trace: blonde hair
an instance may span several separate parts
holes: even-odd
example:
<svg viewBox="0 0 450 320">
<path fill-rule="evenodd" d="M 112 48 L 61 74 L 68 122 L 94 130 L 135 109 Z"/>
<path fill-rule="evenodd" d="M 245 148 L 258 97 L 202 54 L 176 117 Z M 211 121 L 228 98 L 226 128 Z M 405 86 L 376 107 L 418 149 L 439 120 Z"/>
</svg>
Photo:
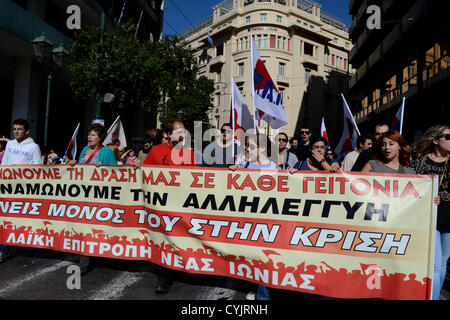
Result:
<svg viewBox="0 0 450 320">
<path fill-rule="evenodd" d="M 427 130 L 421 139 L 421 140 L 414 144 L 412 148 L 412 152 L 413 158 L 419 159 L 433 152 L 435 147 L 434 140 L 441 136 L 445 130 L 450 130 L 450 127 L 446 125 L 435 125 Z"/>
<path fill-rule="evenodd" d="M 108 144 L 107 147 L 113 151 L 117 161 L 120 161 L 121 159 L 119 148 L 118 149 L 117 145 L 113 144 Z"/>
</svg>

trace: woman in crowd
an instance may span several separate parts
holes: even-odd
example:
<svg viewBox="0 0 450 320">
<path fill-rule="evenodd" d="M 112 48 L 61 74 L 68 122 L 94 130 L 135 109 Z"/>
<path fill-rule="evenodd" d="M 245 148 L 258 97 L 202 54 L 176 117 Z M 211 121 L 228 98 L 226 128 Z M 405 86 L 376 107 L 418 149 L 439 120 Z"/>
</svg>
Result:
<svg viewBox="0 0 450 320">
<path fill-rule="evenodd" d="M 445 280 L 447 267 L 447 262 L 450 256 L 450 165 L 449 161 L 450 157 L 450 127 L 446 125 L 439 125 L 429 128 L 420 141 L 413 146 L 412 166 L 417 174 L 430 175 L 439 175 L 439 198 L 436 239 L 433 282 L 433 300 L 439 300 L 441 291 Z"/>
<path fill-rule="evenodd" d="M 105 129 L 102 125 L 94 124 L 89 127 L 87 141 L 88 139 L 88 144 L 82 151 L 79 157 L 78 163 L 83 164 L 87 164 L 99 166 L 101 165 L 108 166 L 114 166 L 118 164 L 116 157 L 111 149 L 103 146 L 103 141 L 105 140 L 107 133 Z M 90 264 L 90 258 L 87 256 L 80 256 L 80 260 L 79 264 L 81 271 L 82 275 L 88 272 L 92 267 Z M 72 166 L 76 165 L 77 161 L 73 160 L 68 163 Z"/>
<path fill-rule="evenodd" d="M 250 136 L 248 142 L 248 159 L 250 160 L 245 161 L 240 167 L 246 169 L 265 170 L 277 170 L 277 165 L 269 159 L 272 151 L 271 140 L 267 136 L 263 135 L 257 135 L 255 136 Z"/>
<path fill-rule="evenodd" d="M 103 142 L 106 137 L 106 130 L 102 125 L 94 124 L 89 127 L 87 141 L 88 139 L 88 144 L 81 152 L 79 158 L 78 163 L 83 164 L 90 164 L 110 166 L 113 165 L 117 165 L 117 160 L 114 152 L 110 149 L 103 146 Z M 72 160 L 69 164 L 73 165 L 77 163 L 76 161 Z"/>
<path fill-rule="evenodd" d="M 414 170 L 410 166 L 410 149 L 401 134 L 396 131 L 389 131 L 383 136 L 379 147 L 377 151 L 377 159 L 369 161 L 363 168 L 362 172 L 371 173 L 381 173 L 404 174 L 415 174 Z"/>
<path fill-rule="evenodd" d="M 277 135 L 276 141 L 278 141 L 279 150 L 278 163 L 278 168 L 281 170 L 287 170 L 290 168 L 294 168 L 297 163 L 298 163 L 298 159 L 296 155 L 292 153 L 288 150 L 288 145 L 289 139 L 287 134 L 282 132 Z"/>
<path fill-rule="evenodd" d="M 116 159 L 117 165 L 121 165 L 123 164 L 122 161 L 121 156 L 122 158 L 121 152 L 117 146 L 118 145 L 112 144 L 108 144 L 106 147 L 113 151 L 113 153 Z"/>
<path fill-rule="evenodd" d="M 339 166 L 336 161 L 330 165 L 325 157 L 325 154 L 327 142 L 323 137 L 315 137 L 311 139 L 310 147 L 309 152 L 310 150 L 310 155 L 302 162 L 297 163 L 295 167 L 297 169 L 300 171 L 324 171 L 335 172 L 339 171 Z"/>
<path fill-rule="evenodd" d="M 135 166 L 139 160 L 136 155 L 133 148 L 130 148 L 129 150 L 122 155 L 122 163 L 123 163 L 128 166 Z"/>
</svg>

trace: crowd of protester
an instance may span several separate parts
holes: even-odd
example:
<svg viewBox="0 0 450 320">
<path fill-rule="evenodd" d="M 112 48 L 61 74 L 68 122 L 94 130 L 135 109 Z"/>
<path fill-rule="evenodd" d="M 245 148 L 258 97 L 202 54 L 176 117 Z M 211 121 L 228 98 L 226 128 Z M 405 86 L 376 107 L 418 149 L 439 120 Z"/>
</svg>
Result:
<svg viewBox="0 0 450 320">
<path fill-rule="evenodd" d="M 143 147 L 139 150 L 133 148 L 121 149 L 114 145 L 102 146 L 106 136 L 105 127 L 95 123 L 88 128 L 87 144 L 82 150 L 78 158 L 66 161 L 69 165 L 86 164 L 109 166 L 125 165 L 138 167 L 142 165 L 183 166 L 197 165 L 201 167 L 239 169 L 270 170 L 286 170 L 293 174 L 299 171 L 324 171 L 335 172 L 348 171 L 372 173 L 415 174 L 439 175 L 439 196 L 434 200 L 438 207 L 433 293 L 433 299 L 438 300 L 444 283 L 450 251 L 450 127 L 445 125 L 434 126 L 425 132 L 421 140 L 409 146 L 398 131 L 391 131 L 388 123 L 380 122 L 375 125 L 373 133 L 364 134 L 359 137 L 356 150 L 348 153 L 342 162 L 338 162 L 336 154 L 329 148 L 327 140 L 319 136 L 313 136 L 312 131 L 307 127 L 300 129 L 300 137 L 290 137 L 285 133 L 281 132 L 276 135 L 274 144 L 266 135 L 250 135 L 245 137 L 242 149 L 233 139 L 233 127 L 229 124 L 223 124 L 216 139 L 206 146 L 199 156 L 186 140 L 184 123 L 180 120 L 173 120 L 164 125 L 162 129 L 152 129 L 143 140 Z M 14 139 L 0 138 L 0 165 L 48 164 L 53 165 L 61 162 L 53 147 L 44 157 L 38 145 L 29 136 L 30 132 L 28 120 L 19 119 L 13 122 Z M 158 284 L 155 291 L 162 294 L 169 292 L 173 279 L 173 271 L 160 266 Z M 270 289 L 259 285 L 255 290 L 257 299 L 270 299 Z M 80 256 L 80 265 L 84 273 L 90 269 L 89 257 Z M 0 263 L 7 255 L 7 247 L 0 246 Z M 172 152 L 176 147 L 179 152 Z"/>
</svg>

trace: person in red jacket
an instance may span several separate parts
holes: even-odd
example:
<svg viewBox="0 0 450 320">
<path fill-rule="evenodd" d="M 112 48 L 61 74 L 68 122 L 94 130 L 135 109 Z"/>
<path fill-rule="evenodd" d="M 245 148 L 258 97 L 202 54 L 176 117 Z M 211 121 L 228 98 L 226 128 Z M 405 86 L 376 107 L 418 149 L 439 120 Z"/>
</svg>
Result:
<svg viewBox="0 0 450 320">
<path fill-rule="evenodd" d="M 175 166 L 195 166 L 195 157 L 193 151 L 183 146 L 183 143 L 186 138 L 186 131 L 183 122 L 179 120 L 172 120 L 166 124 L 165 128 L 168 138 L 168 142 L 153 147 L 143 163 L 144 165 Z M 164 294 L 168 293 L 173 281 L 173 271 L 167 268 L 159 267 L 158 283 L 155 292 L 160 294 Z"/>
<path fill-rule="evenodd" d="M 143 163 L 145 165 L 176 166 L 195 166 L 195 157 L 193 151 L 187 147 L 183 147 L 183 143 L 186 138 L 185 132 L 186 132 L 183 122 L 180 120 L 172 120 L 167 123 L 165 129 L 168 136 L 168 142 L 153 147 Z"/>
</svg>

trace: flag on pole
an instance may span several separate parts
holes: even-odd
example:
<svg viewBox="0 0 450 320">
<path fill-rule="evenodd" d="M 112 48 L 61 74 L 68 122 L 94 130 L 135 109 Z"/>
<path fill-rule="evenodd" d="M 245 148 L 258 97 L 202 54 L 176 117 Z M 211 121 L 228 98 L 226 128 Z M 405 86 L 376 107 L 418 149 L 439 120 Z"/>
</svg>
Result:
<svg viewBox="0 0 450 320">
<path fill-rule="evenodd" d="M 68 155 L 70 154 L 72 158 L 72 160 L 76 160 L 77 148 L 77 137 L 80 125 L 80 123 L 79 123 L 76 128 L 75 130 L 68 146 L 63 157 L 62 156 L 61 163 L 64 164 L 65 164 L 65 160 Z"/>
<path fill-rule="evenodd" d="M 256 120 L 263 120 L 267 122 L 273 130 L 277 130 L 282 128 L 288 124 L 287 116 L 283 104 L 282 97 L 262 60 L 253 38 L 251 36 L 251 51 L 252 73 L 252 92 L 255 111 L 255 116 Z"/>
<path fill-rule="evenodd" d="M 106 147 L 109 144 L 113 144 L 117 145 L 118 148 L 123 149 L 127 147 L 126 136 L 125 138 L 125 133 L 121 120 L 119 115 L 113 124 L 108 131 L 108 133 L 106 138 L 103 143 Z"/>
<path fill-rule="evenodd" d="M 404 96 L 403 101 L 403 102 L 399 110 L 396 115 L 392 126 L 392 130 L 398 131 L 400 134 L 404 134 L 402 133 L 403 129 L 403 123 L 404 115 L 405 103 L 406 99 Z"/>
<path fill-rule="evenodd" d="M 324 118 L 322 118 L 321 131 L 321 135 L 327 142 L 327 149 L 329 149 L 329 140 L 325 124 L 325 122 Z"/>
<path fill-rule="evenodd" d="M 254 121 L 249 110 L 246 102 L 235 82 L 234 78 L 232 78 L 232 105 L 231 122 L 233 127 L 235 143 L 240 145 L 241 137 L 241 133 L 253 128 Z"/>
<path fill-rule="evenodd" d="M 356 123 L 351 112 L 351 111 L 343 94 L 341 94 L 344 103 L 344 126 L 342 135 L 340 141 L 338 145 L 334 150 L 337 155 L 337 160 L 339 161 L 343 160 L 346 154 L 357 149 L 357 139 L 360 134 Z"/>
<path fill-rule="evenodd" d="M 214 43 L 212 38 L 208 30 L 207 35 L 207 39 L 209 43 L 212 47 L 214 47 Z"/>
</svg>

